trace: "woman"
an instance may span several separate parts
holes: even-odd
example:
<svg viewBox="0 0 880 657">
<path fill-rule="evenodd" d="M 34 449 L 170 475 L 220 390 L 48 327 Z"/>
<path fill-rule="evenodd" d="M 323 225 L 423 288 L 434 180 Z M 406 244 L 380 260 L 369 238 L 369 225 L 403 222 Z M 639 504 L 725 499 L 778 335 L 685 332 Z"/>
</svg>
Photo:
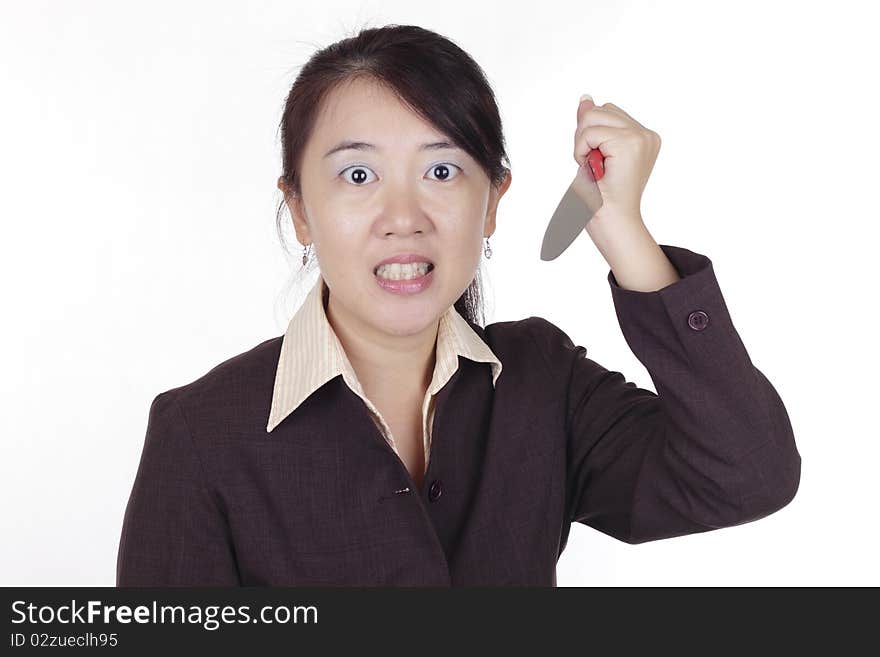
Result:
<svg viewBox="0 0 880 657">
<path fill-rule="evenodd" d="M 658 395 L 597 364 L 558 327 L 539 317 L 482 326 L 478 269 L 495 229 L 498 204 L 511 183 L 497 105 L 480 67 L 463 51 L 442 36 L 411 25 L 369 29 L 316 53 L 300 73 L 287 98 L 282 120 L 283 172 L 278 180 L 300 244 L 321 263 L 317 282 L 284 333 L 220 364 L 193 382 L 161 393 L 152 402 L 143 452 L 124 520 L 117 565 L 117 585 L 556 585 L 555 566 L 575 520 L 631 544 L 739 525 L 771 514 L 791 501 L 799 484 L 800 461 L 785 408 L 772 385 L 752 363 L 734 328 L 708 258 L 687 249 L 654 243 L 640 215 L 641 195 L 659 150 L 660 138 L 610 102 L 596 108 L 588 98 L 578 105 L 573 157 L 581 166 L 589 149 L 598 147 L 606 159 L 606 174 L 599 182 L 604 204 L 586 228 L 610 268 L 608 279 L 623 335 L 656 384 Z"/>
</svg>

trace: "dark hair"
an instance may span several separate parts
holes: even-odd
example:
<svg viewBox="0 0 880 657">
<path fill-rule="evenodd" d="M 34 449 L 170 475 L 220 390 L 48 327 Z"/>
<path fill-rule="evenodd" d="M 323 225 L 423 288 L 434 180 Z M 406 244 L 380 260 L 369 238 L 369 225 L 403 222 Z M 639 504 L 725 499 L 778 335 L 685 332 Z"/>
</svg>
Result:
<svg viewBox="0 0 880 657">
<path fill-rule="evenodd" d="M 317 113 L 326 95 L 341 83 L 364 77 L 376 82 L 396 95 L 400 100 L 474 158 L 483 169 L 494 186 L 500 185 L 508 174 L 504 161 L 509 165 L 498 107 L 492 90 L 481 67 L 463 50 L 450 40 L 434 32 L 417 26 L 392 24 L 383 27 L 362 29 L 357 35 L 339 41 L 316 52 L 301 69 L 287 96 L 280 125 L 282 149 L 282 177 L 290 193 L 300 195 L 300 165 L 304 150 L 317 118 Z M 478 269 L 475 278 L 454 305 L 461 315 L 475 324 L 484 326 L 484 308 L 482 278 Z M 283 199 L 277 210 L 277 229 L 282 240 L 282 213 L 285 203 Z"/>
</svg>

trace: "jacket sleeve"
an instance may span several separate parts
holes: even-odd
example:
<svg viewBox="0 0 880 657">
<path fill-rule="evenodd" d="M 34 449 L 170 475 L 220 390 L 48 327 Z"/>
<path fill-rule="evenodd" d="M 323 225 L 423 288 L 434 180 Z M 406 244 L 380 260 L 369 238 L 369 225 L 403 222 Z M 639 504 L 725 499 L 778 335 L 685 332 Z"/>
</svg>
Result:
<svg viewBox="0 0 880 657">
<path fill-rule="evenodd" d="M 785 407 L 770 381 L 753 365 L 733 325 L 709 258 L 680 247 L 660 245 L 682 279 L 654 292 L 621 289 L 610 270 L 607 278 L 624 339 L 651 376 L 658 394 L 639 387 L 586 357 L 586 348 L 574 345 L 566 334 L 548 322 L 542 334 L 556 370 L 568 376 L 566 408 L 567 472 L 567 511 L 571 522 L 577 521 L 627 543 L 635 544 L 747 523 L 774 513 L 792 500 L 799 486 L 801 461 Z"/>
<path fill-rule="evenodd" d="M 132 491 L 125 511 L 117 559 L 116 586 L 234 586 L 240 584 L 228 528 L 218 502 L 206 484 L 204 473 L 191 435 L 172 391 L 166 391 L 155 397 L 150 408 L 145 440 Z"/>
</svg>

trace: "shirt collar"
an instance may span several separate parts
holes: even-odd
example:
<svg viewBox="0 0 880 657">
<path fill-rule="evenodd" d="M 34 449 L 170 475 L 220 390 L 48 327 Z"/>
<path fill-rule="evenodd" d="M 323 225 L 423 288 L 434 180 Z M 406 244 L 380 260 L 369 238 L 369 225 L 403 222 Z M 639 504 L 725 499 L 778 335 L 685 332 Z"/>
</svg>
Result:
<svg viewBox="0 0 880 657">
<path fill-rule="evenodd" d="M 365 396 L 347 355 L 326 316 L 323 299 L 326 287 L 324 278 L 320 275 L 300 308 L 290 321 L 284 335 L 276 371 L 271 406 L 266 431 L 270 432 L 300 405 L 303 401 L 324 384 L 341 374 L 347 385 L 361 397 Z M 502 369 L 502 363 L 462 316 L 452 306 L 440 317 L 434 373 L 428 391 L 433 395 L 442 388 L 458 368 L 458 355 L 477 362 L 491 363 L 493 388 Z"/>
</svg>

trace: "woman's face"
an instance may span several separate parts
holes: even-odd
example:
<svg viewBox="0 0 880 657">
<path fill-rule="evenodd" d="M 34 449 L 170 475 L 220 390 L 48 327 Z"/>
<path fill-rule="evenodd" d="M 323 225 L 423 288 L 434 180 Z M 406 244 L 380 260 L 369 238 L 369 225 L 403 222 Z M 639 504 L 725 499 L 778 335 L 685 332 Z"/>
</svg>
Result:
<svg viewBox="0 0 880 657">
<path fill-rule="evenodd" d="M 307 145 L 301 165 L 301 198 L 289 197 L 281 179 L 278 185 L 286 194 L 300 244 L 312 243 L 323 276 L 329 286 L 333 316 L 395 336 L 412 335 L 435 328 L 437 319 L 458 299 L 472 281 L 480 260 L 484 237 L 493 235 L 497 203 L 511 182 L 510 173 L 499 189 L 494 189 L 481 167 L 463 150 L 454 146 L 422 149 L 420 145 L 450 140 L 400 102 L 394 95 L 373 82 L 354 80 L 338 87 L 326 98 Z M 434 264 L 429 285 L 418 293 L 396 294 L 382 287 L 373 271 L 380 261 L 398 254 L 419 254 Z M 371 143 L 374 148 L 346 149 L 326 154 L 344 141 Z"/>
</svg>

